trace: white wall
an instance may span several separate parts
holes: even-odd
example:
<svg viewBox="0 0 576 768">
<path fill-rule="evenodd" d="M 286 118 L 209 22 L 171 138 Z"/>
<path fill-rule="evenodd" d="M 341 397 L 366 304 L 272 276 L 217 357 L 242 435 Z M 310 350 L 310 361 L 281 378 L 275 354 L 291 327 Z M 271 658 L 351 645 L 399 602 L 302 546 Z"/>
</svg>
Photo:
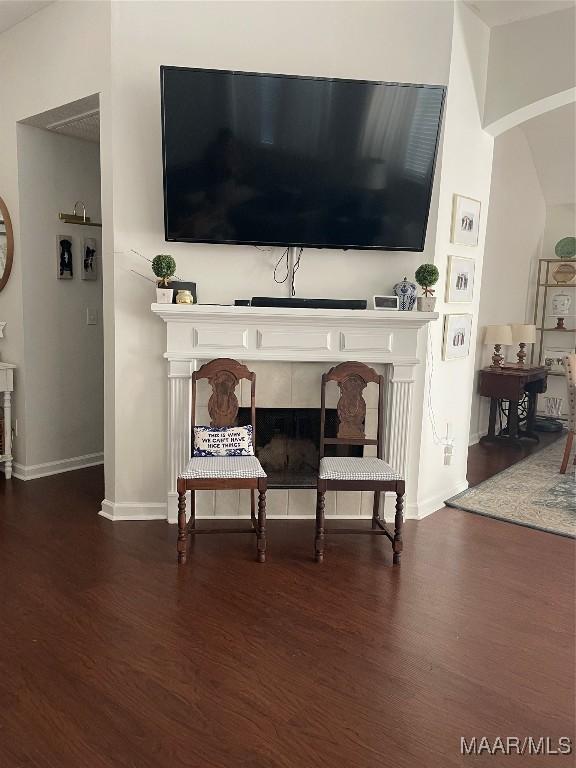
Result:
<svg viewBox="0 0 576 768">
<path fill-rule="evenodd" d="M 528 141 L 542 190 L 547 206 L 555 206 L 576 203 L 576 101 L 549 111 L 522 124 L 522 128 Z"/>
<path fill-rule="evenodd" d="M 571 236 L 576 236 L 576 206 L 572 203 L 566 203 L 566 204 L 547 206 L 543 246 L 543 258 L 556 258 L 554 249 L 557 242 L 564 237 Z"/>
<path fill-rule="evenodd" d="M 491 32 L 488 78 L 483 124 L 488 125 L 519 109 L 526 107 L 532 103 L 574 87 L 576 83 L 576 9 L 573 8 L 494 27 Z"/>
<path fill-rule="evenodd" d="M 94 93 L 101 92 L 101 110 L 105 117 L 109 108 L 107 88 L 109 75 L 110 8 L 107 2 L 56 2 L 0 35 L 0 147 L 0 192 L 8 207 L 13 221 L 15 238 L 15 258 L 11 277 L 0 296 L 0 319 L 6 321 L 5 338 L 0 341 L 2 359 L 17 363 L 14 417 L 18 418 L 18 436 L 15 442 L 15 455 L 17 463 L 24 460 L 26 444 L 26 424 L 23 395 L 27 382 L 27 373 L 24 367 L 24 333 L 21 232 L 18 186 L 17 151 L 17 121 Z M 111 200 L 110 196 L 109 163 L 105 162 L 106 171 L 103 175 L 103 183 L 107 192 L 104 224 L 110 214 Z M 103 155 L 108 151 L 108 137 L 102 145 Z M 108 272 L 113 280 L 111 264 Z"/>
<path fill-rule="evenodd" d="M 503 134 L 495 139 L 489 213 L 488 217 L 478 323 L 479 329 L 475 354 L 477 371 L 491 362 L 492 349 L 486 348 L 482 340 L 485 325 L 532 322 L 536 262 L 541 255 L 546 213 L 545 203 L 529 145 L 522 128 L 518 127 Z M 475 377 L 470 426 L 470 440 L 473 444 L 487 431 L 488 401 L 477 394 L 477 376 Z M 506 350 L 508 358 L 515 363 L 517 347 Z"/>
<path fill-rule="evenodd" d="M 111 501 L 144 505 L 165 502 L 165 428 L 166 370 L 163 358 L 165 328 L 148 310 L 154 287 L 129 271 L 132 267 L 142 269 L 143 262 L 131 254 L 132 248 L 149 256 L 169 250 L 176 259 L 180 276 L 197 281 L 200 302 L 229 302 L 238 297 L 257 295 L 286 295 L 286 288 L 274 284 L 271 271 L 280 251 L 270 254 L 248 247 L 172 244 L 167 248 L 163 235 L 159 68 L 163 64 L 443 84 L 448 80 L 452 26 L 452 4 L 439 2 L 312 3 L 250 3 L 124 2 L 113 5 L 113 127 L 116 362 L 116 436 L 115 479 Z M 296 285 L 300 295 L 367 298 L 378 291 L 389 292 L 395 282 L 405 274 L 412 275 L 417 264 L 434 259 L 436 204 L 433 200 L 425 254 L 364 253 L 305 250 Z"/>
<path fill-rule="evenodd" d="M 97 281 L 81 280 L 82 243 L 85 236 L 95 238 L 101 254 L 101 231 L 97 228 L 81 227 L 60 222 L 57 215 L 62 211 L 70 213 L 76 200 L 83 200 L 93 221 L 101 221 L 99 145 L 25 125 L 18 125 L 18 161 L 21 235 L 20 240 L 20 260 L 22 264 L 25 343 L 24 348 L 24 365 L 27 377 L 25 412 L 27 421 L 27 440 L 25 454 L 16 466 L 16 474 L 25 475 L 28 467 L 103 452 L 103 376 L 102 279 L 99 263 Z M 73 242 L 74 276 L 72 280 L 57 280 L 57 236 L 65 235 Z M 88 326 L 85 321 L 87 308 L 98 312 L 98 324 Z"/>
<path fill-rule="evenodd" d="M 55 3 L 0 38 L 0 63 L 20 76 L 0 81 L 0 103 L 10 105 L 0 116 L 0 135 L 7 150 L 0 159 L 0 169 L 8 177 L 6 201 L 16 213 L 17 245 L 20 237 L 15 160 L 15 121 L 93 92 L 101 92 L 103 223 L 113 220 L 114 228 L 103 230 L 106 393 L 105 398 L 107 500 L 136 504 L 163 503 L 165 490 L 164 441 L 166 391 L 163 326 L 149 311 L 153 286 L 130 271 L 147 267 L 131 250 L 150 255 L 168 250 L 163 237 L 159 67 L 165 64 L 435 83 L 450 83 L 441 161 L 438 169 L 424 254 L 305 252 L 296 284 L 300 295 L 369 297 L 378 290 L 388 292 L 396 281 L 424 261 L 435 261 L 440 268 L 439 311 L 465 311 L 444 304 L 443 288 L 448 253 L 471 256 L 471 250 L 449 244 L 452 196 L 456 191 L 483 201 L 480 242 L 473 255 L 477 262 L 476 289 L 470 312 L 477 313 L 492 160 L 493 139 L 482 131 L 481 113 L 485 100 L 489 29 L 465 6 L 448 2 L 285 3 L 123 2 L 109 6 L 105 3 Z M 458 362 L 441 362 L 441 322 L 431 327 L 434 370 L 432 401 L 439 431 L 451 422 L 457 448 L 452 466 L 443 466 L 443 449 L 433 435 L 427 410 L 420 409 L 424 392 L 416 392 L 416 421 L 423 424 L 411 443 L 412 467 L 419 465 L 417 502 L 430 511 L 466 482 L 466 449 L 473 384 L 474 356 Z M 169 244 L 183 278 L 197 280 L 200 301 L 229 301 L 239 296 L 286 293 L 271 280 L 276 255 L 242 247 Z M 16 329 L 22 294 L 19 278 L 0 297 L 0 312 L 14 334 L 3 351 L 18 362 L 24 351 Z M 510 102 L 496 95 L 486 102 L 495 111 L 509 108 Z M 64 50 L 50 43 L 64 33 L 68 42 Z M 491 83 L 503 74 L 491 60 Z M 502 64 L 514 78 L 515 69 L 504 59 Z"/>
<path fill-rule="evenodd" d="M 431 401 L 438 435 L 434 435 L 426 396 L 422 424 L 422 442 L 420 452 L 418 490 L 418 505 L 421 514 L 439 509 L 445 499 L 466 487 L 468 437 L 474 366 L 474 352 L 487 216 L 491 207 L 490 198 L 493 140 L 482 128 L 481 106 L 484 99 L 490 33 L 488 27 L 466 6 L 459 2 L 455 9 L 447 109 L 444 128 L 443 158 L 435 249 L 435 262 L 440 272 L 437 293 L 437 309 L 442 316 L 448 313 L 471 313 L 473 317 L 471 349 L 467 358 L 442 362 L 441 355 L 443 330 L 441 321 L 430 326 L 433 373 L 431 380 Z M 453 196 L 455 192 L 481 201 L 479 244 L 475 248 L 451 244 L 450 239 Z M 476 263 L 474 294 L 472 304 L 446 304 L 445 299 L 445 281 L 449 254 L 473 258 Z M 451 465 L 444 466 L 444 447 L 439 441 L 445 434 L 449 422 L 454 443 L 454 452 Z M 429 360 L 428 377 L 432 366 Z"/>
</svg>

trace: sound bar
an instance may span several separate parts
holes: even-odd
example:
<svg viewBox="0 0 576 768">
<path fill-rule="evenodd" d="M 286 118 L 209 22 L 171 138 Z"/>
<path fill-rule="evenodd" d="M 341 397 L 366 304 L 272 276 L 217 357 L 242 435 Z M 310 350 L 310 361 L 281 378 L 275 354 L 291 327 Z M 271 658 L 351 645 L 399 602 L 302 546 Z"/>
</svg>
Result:
<svg viewBox="0 0 576 768">
<path fill-rule="evenodd" d="M 252 297 L 250 304 L 254 307 L 269 307 L 292 308 L 321 309 L 341 309 L 364 310 L 367 308 L 367 300 L 339 299 L 292 298 L 270 297 Z"/>
</svg>

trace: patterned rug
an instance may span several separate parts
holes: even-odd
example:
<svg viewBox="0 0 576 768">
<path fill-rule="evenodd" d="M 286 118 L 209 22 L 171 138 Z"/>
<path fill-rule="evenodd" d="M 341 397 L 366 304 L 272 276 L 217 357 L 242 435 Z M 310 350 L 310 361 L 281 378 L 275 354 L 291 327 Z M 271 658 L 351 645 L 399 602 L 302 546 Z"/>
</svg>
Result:
<svg viewBox="0 0 576 768">
<path fill-rule="evenodd" d="M 561 438 L 552 444 L 491 478 L 453 497 L 445 502 L 447 506 L 546 531 L 572 537 L 576 537 L 576 481 L 574 467 L 570 465 L 565 475 L 558 474 L 566 438 Z"/>
</svg>

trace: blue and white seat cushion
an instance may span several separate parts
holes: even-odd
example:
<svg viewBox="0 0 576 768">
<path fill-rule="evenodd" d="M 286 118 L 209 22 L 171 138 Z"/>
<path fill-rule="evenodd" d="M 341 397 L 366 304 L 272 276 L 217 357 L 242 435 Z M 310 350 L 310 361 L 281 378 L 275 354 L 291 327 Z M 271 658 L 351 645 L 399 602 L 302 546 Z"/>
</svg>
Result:
<svg viewBox="0 0 576 768">
<path fill-rule="evenodd" d="M 191 457 L 186 468 L 180 477 L 184 479 L 224 479 L 228 478 L 249 479 L 267 477 L 258 459 L 254 456 L 220 456 L 218 457 Z"/>
<path fill-rule="evenodd" d="M 253 441 L 253 430 L 251 424 L 243 427 L 228 427 L 194 426 L 194 448 L 193 455 L 197 457 L 232 456 L 254 456 Z"/>
<path fill-rule="evenodd" d="M 383 460 L 375 457 L 325 457 L 320 460 L 319 478 L 328 480 L 373 481 L 387 481 L 402 480 L 402 476 L 398 473 Z"/>
</svg>

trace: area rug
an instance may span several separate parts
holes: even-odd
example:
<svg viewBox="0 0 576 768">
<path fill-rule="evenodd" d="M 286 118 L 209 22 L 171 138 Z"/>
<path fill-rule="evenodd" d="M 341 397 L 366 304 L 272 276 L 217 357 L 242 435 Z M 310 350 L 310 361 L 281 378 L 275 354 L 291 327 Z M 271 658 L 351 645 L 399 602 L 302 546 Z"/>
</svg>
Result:
<svg viewBox="0 0 576 768">
<path fill-rule="evenodd" d="M 565 475 L 558 474 L 566 439 L 561 438 L 552 444 L 474 487 L 451 498 L 445 502 L 447 506 L 566 536 L 576 537 L 576 483 L 574 467 L 570 465 Z"/>
</svg>

